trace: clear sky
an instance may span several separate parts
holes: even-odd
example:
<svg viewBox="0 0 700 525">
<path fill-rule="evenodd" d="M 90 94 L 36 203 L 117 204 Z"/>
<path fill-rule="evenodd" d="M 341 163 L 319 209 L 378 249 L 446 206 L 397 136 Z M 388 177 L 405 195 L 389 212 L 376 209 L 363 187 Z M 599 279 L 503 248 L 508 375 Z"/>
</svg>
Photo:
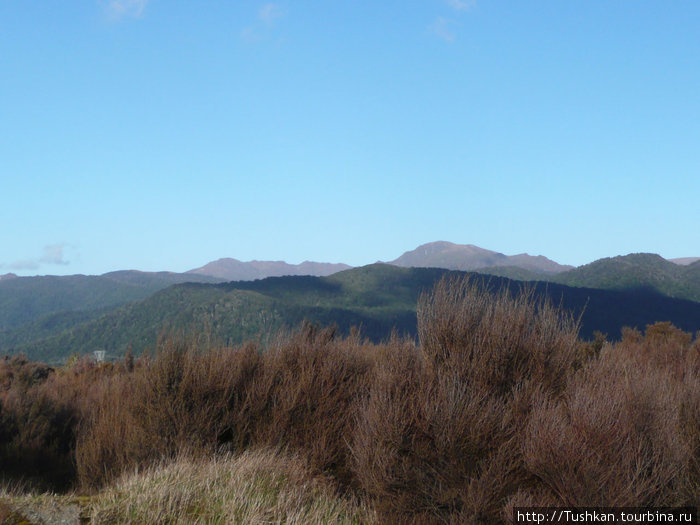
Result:
<svg viewBox="0 0 700 525">
<path fill-rule="evenodd" d="M 439 240 L 475 245 L 509 254 L 528 252 L 577 266 L 602 257 L 645 251 L 669 257 L 700 256 L 700 1 L 589 0 L 255 1 L 208 0 L 0 0 L 0 273 L 35 274 L 101 273 L 118 269 L 186 271 L 218 258 L 342 262 L 357 265 L 392 259 L 422 243 Z"/>
</svg>

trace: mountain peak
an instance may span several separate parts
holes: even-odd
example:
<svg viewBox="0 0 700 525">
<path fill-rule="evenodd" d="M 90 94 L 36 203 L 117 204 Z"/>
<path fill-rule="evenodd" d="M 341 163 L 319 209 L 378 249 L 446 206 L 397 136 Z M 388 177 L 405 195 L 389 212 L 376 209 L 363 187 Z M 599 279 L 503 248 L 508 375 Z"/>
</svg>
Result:
<svg viewBox="0 0 700 525">
<path fill-rule="evenodd" d="M 686 266 L 690 265 L 696 262 L 700 261 L 700 257 L 685 257 L 681 258 L 667 259 L 671 262 L 679 265 Z"/>
<path fill-rule="evenodd" d="M 527 254 L 508 256 L 502 253 L 482 248 L 472 244 L 457 244 L 446 241 L 436 241 L 420 245 L 416 249 L 406 252 L 395 260 L 389 262 L 389 264 L 405 267 L 434 267 L 454 270 L 469 271 L 492 267 L 514 266 L 544 274 L 559 273 L 572 267 L 561 265 L 543 256 L 531 256 Z"/>
<path fill-rule="evenodd" d="M 668 264 L 668 261 L 658 254 L 645 252 L 640 252 L 638 253 L 632 253 L 625 255 L 620 255 L 613 258 L 614 260 L 626 263 L 646 265 L 644 264 L 653 264 L 660 265 Z"/>
<path fill-rule="evenodd" d="M 222 258 L 187 272 L 193 274 L 205 275 L 231 281 L 248 281 L 270 277 L 275 277 L 301 275 L 325 276 L 351 268 L 350 265 L 307 261 L 297 265 L 287 263 L 283 261 L 264 261 L 256 260 L 244 262 L 233 258 Z"/>
</svg>

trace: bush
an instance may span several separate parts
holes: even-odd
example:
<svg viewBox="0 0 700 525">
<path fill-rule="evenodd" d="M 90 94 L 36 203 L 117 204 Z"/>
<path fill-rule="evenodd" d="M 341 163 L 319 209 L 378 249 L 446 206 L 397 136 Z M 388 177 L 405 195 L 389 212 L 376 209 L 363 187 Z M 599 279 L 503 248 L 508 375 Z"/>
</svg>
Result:
<svg viewBox="0 0 700 525">
<path fill-rule="evenodd" d="M 250 443 L 256 446 L 285 447 L 304 455 L 311 466 L 320 472 L 331 473 L 340 484 L 348 484 L 351 480 L 347 442 L 352 431 L 354 410 L 358 399 L 365 394 L 368 375 L 372 361 L 369 353 L 356 339 L 337 337 L 334 328 L 320 329 L 307 324 L 298 333 L 277 342 L 264 354 L 243 408 L 247 417 L 243 429 L 238 422 L 239 433 L 249 428 Z M 240 413 L 232 412 L 232 416 L 240 418 Z"/>
<path fill-rule="evenodd" d="M 645 337 L 628 331 L 622 343 L 604 348 L 599 359 L 591 362 L 570 380 L 564 399 L 544 399 L 539 402 L 528 424 L 524 445 L 524 456 L 529 471 L 543 483 L 542 493 L 553 493 L 561 504 L 584 506 L 651 506 L 696 505 L 698 501 L 700 418 L 699 361 L 690 344 L 691 337 L 668 325 L 656 325 L 648 328 Z"/>
<path fill-rule="evenodd" d="M 572 373 L 578 347 L 576 323 L 557 309 L 536 300 L 528 290 L 515 295 L 504 289 L 492 295 L 482 283 L 468 280 L 442 280 L 432 293 L 423 296 L 418 305 L 419 354 L 396 351 L 387 362 L 377 366 L 369 397 L 360 408 L 353 441 L 356 474 L 366 495 L 370 498 L 383 520 L 400 523 L 498 520 L 506 498 L 520 487 L 532 482 L 519 453 L 518 433 L 525 423 L 535 395 L 557 396 L 564 388 L 567 376 Z"/>
<path fill-rule="evenodd" d="M 105 382 L 101 397 L 83 423 L 77 445 L 76 458 L 80 483 L 86 487 L 99 487 L 123 472 L 148 463 L 174 457 L 185 450 L 194 453 L 210 453 L 215 451 L 220 436 L 224 434 L 229 411 L 239 408 L 236 400 L 243 395 L 252 376 L 251 372 L 257 365 L 260 356 L 253 348 L 231 349 L 211 349 L 205 353 L 200 353 L 195 342 L 162 339 L 156 359 L 145 359 L 130 373 L 116 375 Z"/>
<path fill-rule="evenodd" d="M 370 360 L 354 339 L 335 338 L 333 329 L 319 330 L 309 325 L 294 335 L 280 339 L 263 354 L 252 346 L 235 349 L 211 349 L 201 353 L 194 342 L 163 341 L 155 359 L 144 364 L 136 372 L 114 378 L 85 424 L 78 441 L 77 462 L 80 479 L 84 486 L 98 487 L 126 470 L 166 458 L 172 458 L 184 451 L 191 454 L 212 453 L 219 449 L 238 451 L 250 446 L 284 447 L 303 453 L 317 471 L 332 473 L 340 483 L 350 483 L 346 438 L 351 432 L 353 409 L 356 397 L 362 393 Z"/>
<path fill-rule="evenodd" d="M 19 479 L 31 486 L 56 490 L 70 487 L 75 477 L 74 449 L 78 422 L 89 404 L 91 389 L 100 380 L 100 374 L 93 365 L 82 361 L 76 363 L 74 368 L 81 370 L 65 369 L 54 369 L 40 363 L 29 362 L 22 356 L 0 359 L 0 446 L 1 475 L 7 478 Z"/>
</svg>

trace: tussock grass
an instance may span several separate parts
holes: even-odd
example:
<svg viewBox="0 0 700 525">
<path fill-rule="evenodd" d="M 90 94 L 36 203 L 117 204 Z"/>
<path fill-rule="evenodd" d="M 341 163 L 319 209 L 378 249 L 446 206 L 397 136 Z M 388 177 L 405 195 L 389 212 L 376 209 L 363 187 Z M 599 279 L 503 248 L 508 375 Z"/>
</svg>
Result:
<svg viewBox="0 0 700 525">
<path fill-rule="evenodd" d="M 141 472 L 125 475 L 97 496 L 91 507 L 92 524 L 147 524 L 151 525 L 234 524 L 260 524 L 281 523 L 296 525 L 331 523 L 336 524 L 361 524 L 376 523 L 376 518 L 369 509 L 347 498 L 337 497 L 328 478 L 313 475 L 301 459 L 275 452 L 257 450 L 245 452 L 238 456 L 226 455 L 207 460 L 177 459 L 171 462 L 152 466 Z"/>
</svg>

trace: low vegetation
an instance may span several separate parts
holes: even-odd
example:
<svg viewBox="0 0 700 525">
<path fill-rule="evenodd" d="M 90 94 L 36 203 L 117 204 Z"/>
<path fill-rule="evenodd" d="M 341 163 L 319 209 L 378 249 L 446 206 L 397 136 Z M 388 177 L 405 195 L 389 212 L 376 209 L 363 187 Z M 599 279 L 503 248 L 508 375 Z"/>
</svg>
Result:
<svg viewBox="0 0 700 525">
<path fill-rule="evenodd" d="M 90 505 L 92 523 L 100 524 L 129 523 L 184 525 L 211 523 L 238 524 L 283 523 L 293 525 L 324 523 L 344 525 L 376 522 L 376 514 L 351 499 L 338 496 L 331 480 L 310 471 L 303 460 L 270 451 L 247 451 L 237 456 L 222 455 L 206 460 L 195 460 L 184 458 L 147 468 L 143 471 L 123 476 L 109 488 L 101 492 Z"/>
<path fill-rule="evenodd" d="M 592 344 L 578 339 L 578 320 L 527 290 L 486 291 L 473 280 L 444 279 L 418 301 L 418 343 L 395 335 L 381 344 L 368 342 L 356 330 L 347 335 L 306 324 L 293 333 L 279 334 L 264 351 L 253 343 L 232 348 L 211 346 L 200 339 L 162 338 L 154 355 L 101 364 L 78 358 L 57 369 L 15 357 L 0 360 L 0 466 L 6 482 L 22 483 L 28 490 L 53 490 L 87 495 L 81 511 L 97 523 L 508 523 L 513 507 L 530 505 L 675 506 L 700 504 L 700 341 L 668 323 L 649 325 L 644 333 L 628 328 L 619 342 L 609 343 L 601 333 Z"/>
</svg>

